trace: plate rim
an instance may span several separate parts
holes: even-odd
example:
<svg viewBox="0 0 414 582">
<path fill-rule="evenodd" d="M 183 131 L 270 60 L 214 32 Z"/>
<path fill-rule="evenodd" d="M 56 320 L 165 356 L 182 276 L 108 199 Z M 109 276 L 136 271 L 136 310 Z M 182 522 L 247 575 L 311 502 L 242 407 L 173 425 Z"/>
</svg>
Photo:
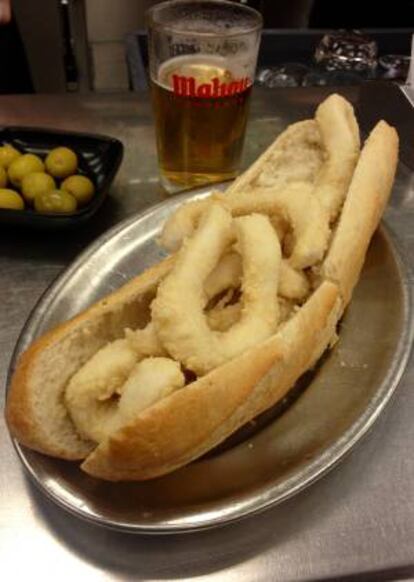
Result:
<svg viewBox="0 0 414 582">
<path fill-rule="evenodd" d="M 410 284 L 410 268 L 405 251 L 396 234 L 383 220 L 378 229 L 386 241 L 396 266 L 401 283 L 403 330 L 397 341 L 394 352 L 394 358 L 377 390 L 368 402 L 366 408 L 353 424 L 322 453 L 305 465 L 303 470 L 283 481 L 285 492 L 278 493 L 279 484 L 275 484 L 268 489 L 265 500 L 244 500 L 234 509 L 223 515 L 200 519 L 190 524 L 192 517 L 174 519 L 167 522 L 149 524 L 121 522 L 103 518 L 84 508 L 75 507 L 68 500 L 63 499 L 41 481 L 25 454 L 25 447 L 11 436 L 11 441 L 26 472 L 36 487 L 58 506 L 84 521 L 112 530 L 138 534 L 165 534 L 188 533 L 225 526 L 254 516 L 289 499 L 313 484 L 328 473 L 348 455 L 363 439 L 370 431 L 394 394 L 400 382 L 411 354 L 414 332 L 414 326 L 410 324 L 413 318 L 414 291 Z M 11 357 L 6 379 L 6 399 L 10 386 L 10 382 L 19 356 L 33 340 L 34 331 L 42 319 L 40 307 L 50 304 L 79 266 L 116 235 L 137 222 L 144 221 L 172 202 L 170 197 L 120 222 L 105 232 L 83 250 L 48 286 L 33 307 L 20 333 Z M 187 200 L 207 196 L 211 185 L 175 195 L 173 199 L 176 206 Z M 201 511 L 201 514 L 208 513 L 208 508 Z M 214 187 L 226 187 L 223 183 Z"/>
</svg>

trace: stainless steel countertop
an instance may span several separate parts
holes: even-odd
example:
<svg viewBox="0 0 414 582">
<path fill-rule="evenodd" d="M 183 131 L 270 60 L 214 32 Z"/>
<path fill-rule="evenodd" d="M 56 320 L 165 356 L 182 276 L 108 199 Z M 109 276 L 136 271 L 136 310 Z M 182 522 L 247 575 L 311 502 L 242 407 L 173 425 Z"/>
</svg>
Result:
<svg viewBox="0 0 414 582">
<path fill-rule="evenodd" d="M 0 421 L 0 571 L 4 579 L 28 577 L 65 580 L 146 580 L 195 579 L 251 581 L 337 579 L 357 576 L 375 580 L 414 577 L 414 431 L 414 393 L 411 388 L 414 378 L 414 362 L 412 358 L 395 397 L 370 434 L 351 455 L 326 477 L 286 503 L 261 515 L 221 529 L 172 537 L 150 537 L 116 533 L 80 521 L 56 507 L 33 487 L 24 475 L 8 437 L 3 417 Z M 10 356 L 19 333 L 33 305 L 50 282 L 88 243 L 114 223 L 162 199 L 158 182 L 153 129 L 148 99 L 145 94 L 118 94 L 112 95 L 62 96 L 9 96 L 0 98 L 0 122 L 4 125 L 33 125 L 105 133 L 120 138 L 126 147 L 125 158 L 109 198 L 99 214 L 81 230 L 62 233 L 34 232 L 2 227 L 0 234 L 0 265 L 2 296 L 0 315 L 0 380 L 3 391 Z M 328 91 L 324 89 L 283 89 L 255 92 L 245 154 L 245 164 L 252 160 L 288 123 L 311 114 L 315 105 Z M 400 241 L 408 264 L 414 266 L 414 185 L 412 172 L 402 162 L 386 221 Z M 381 99 L 381 89 L 373 90 L 370 97 L 349 89 L 340 92 L 359 103 L 363 124 L 378 111 L 394 120 L 396 108 L 391 98 Z M 406 127 L 407 118 L 395 121 Z"/>
</svg>

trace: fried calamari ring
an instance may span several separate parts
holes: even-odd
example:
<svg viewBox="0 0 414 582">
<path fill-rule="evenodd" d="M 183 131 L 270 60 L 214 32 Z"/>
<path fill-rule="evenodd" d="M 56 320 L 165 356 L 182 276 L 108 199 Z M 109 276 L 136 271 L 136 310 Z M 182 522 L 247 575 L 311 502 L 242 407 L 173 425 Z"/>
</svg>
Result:
<svg viewBox="0 0 414 582">
<path fill-rule="evenodd" d="M 224 332 L 231 328 L 240 318 L 242 310 L 242 304 L 239 302 L 227 305 L 218 304 L 208 311 L 206 313 L 208 324 L 211 329 Z M 280 297 L 278 302 L 279 308 L 279 324 L 281 324 L 288 320 L 295 312 L 298 307 L 294 302 Z"/>
<path fill-rule="evenodd" d="M 230 252 L 222 257 L 219 263 L 207 278 L 204 284 L 204 288 L 208 298 L 209 299 L 219 294 L 228 289 L 234 289 L 239 288 L 241 282 L 242 272 L 242 262 L 240 254 L 236 252 Z M 279 282 L 278 295 L 286 299 L 291 299 L 299 301 L 303 301 L 309 294 L 310 290 L 310 285 L 307 277 L 302 271 L 298 271 L 292 268 L 286 260 L 282 260 L 280 268 L 281 269 Z"/>
<path fill-rule="evenodd" d="M 163 356 L 167 354 L 156 333 L 153 323 L 150 321 L 145 328 L 142 329 L 132 330 L 128 328 L 125 331 L 125 336 L 130 346 L 135 352 L 139 359 L 150 356 Z"/>
<path fill-rule="evenodd" d="M 314 188 L 314 193 L 328 213 L 331 223 L 336 219 L 341 209 L 356 166 L 360 151 L 360 143 L 359 128 L 351 104 L 338 95 L 332 95 L 317 108 L 315 116 L 326 152 L 326 159 L 317 177 Z"/>
<path fill-rule="evenodd" d="M 237 216 L 254 213 L 261 213 L 269 215 L 277 214 L 283 217 L 292 227 L 294 239 L 294 243 L 291 255 L 289 259 L 291 266 L 297 269 L 303 269 L 311 266 L 322 259 L 328 246 L 330 232 L 327 214 L 319 202 L 311 193 L 311 188 L 303 183 L 292 183 L 284 189 L 274 193 L 273 188 L 261 188 L 251 192 L 240 192 L 227 203 L 233 216 Z"/>
<path fill-rule="evenodd" d="M 242 310 L 242 306 L 240 302 L 236 303 L 223 306 L 218 304 L 205 313 L 209 328 L 215 331 L 225 332 L 238 322 L 240 318 Z"/>
<path fill-rule="evenodd" d="M 148 358 L 136 363 L 129 369 L 131 354 L 127 354 L 127 348 L 119 343 L 124 340 L 116 340 L 100 350 L 99 357 L 94 357 L 73 376 L 66 390 L 65 397 L 66 406 L 77 429 L 83 437 L 99 443 L 122 426 L 127 424 L 143 410 L 185 384 L 185 379 L 178 363 L 171 359 L 163 357 Z M 110 389 L 107 376 L 104 382 L 100 382 L 102 367 L 108 370 L 108 365 L 111 369 L 112 389 Z M 114 398 L 119 392 L 121 397 Z"/>
<path fill-rule="evenodd" d="M 242 275 L 242 260 L 240 254 L 236 252 L 229 252 L 223 256 L 213 270 L 207 277 L 204 283 L 204 290 L 208 299 L 210 299 L 229 289 L 235 289 L 240 287 Z"/>
<path fill-rule="evenodd" d="M 184 238 L 190 236 L 195 229 L 201 213 L 216 200 L 222 200 L 233 216 L 242 216 L 254 213 L 259 213 L 271 216 L 279 215 L 293 228 L 294 242 L 292 253 L 289 259 L 291 266 L 297 269 L 302 269 L 310 267 L 322 259 L 328 246 L 330 232 L 328 215 L 317 198 L 312 193 L 312 186 L 305 183 L 290 183 L 282 190 L 276 191 L 272 188 L 261 187 L 249 192 L 239 192 L 235 195 L 227 197 L 223 195 L 216 194 L 214 199 L 208 199 L 187 204 L 178 210 L 165 224 L 161 242 L 170 250 L 175 250 L 177 244 L 183 240 L 179 241 L 178 233 L 180 232 Z M 186 222 L 185 230 L 176 229 L 177 225 L 183 224 L 182 216 L 192 219 Z M 174 239 L 174 248 L 167 246 Z M 174 229 L 174 238 L 170 235 Z"/>
<path fill-rule="evenodd" d="M 193 237 L 185 241 L 178 254 L 172 270 L 160 284 L 156 297 L 152 304 L 152 317 L 158 336 L 169 353 L 188 368 L 198 374 L 204 374 L 241 353 L 246 349 L 270 336 L 277 327 L 278 319 L 277 293 L 281 256 L 280 245 L 276 234 L 268 218 L 260 215 L 247 216 L 232 220 L 230 212 L 220 205 L 214 203 L 203 216 L 199 226 Z M 204 281 L 237 236 L 243 263 L 242 299 L 243 305 L 241 318 L 228 332 L 220 333 L 210 329 L 204 311 L 205 298 Z"/>
<path fill-rule="evenodd" d="M 180 247 L 184 239 L 192 235 L 203 213 L 215 199 L 220 200 L 223 196 L 221 192 L 217 192 L 205 199 L 201 200 L 195 200 L 187 203 L 179 207 L 167 220 L 164 225 L 158 241 L 161 247 L 168 251 L 173 252 L 177 251 Z"/>
<path fill-rule="evenodd" d="M 161 247 L 170 252 L 174 252 L 179 249 L 184 239 L 192 235 L 198 224 L 201 216 L 212 203 L 217 202 L 226 205 L 231 201 L 231 197 L 219 191 L 215 191 L 209 196 L 202 200 L 196 200 L 188 202 L 179 207 L 166 221 L 158 241 Z M 281 216 L 273 215 L 269 217 L 281 241 L 289 225 L 285 222 Z"/>
<path fill-rule="evenodd" d="M 125 338 L 115 340 L 107 344 L 95 353 L 78 371 L 69 382 L 65 397 L 67 405 L 76 424 L 80 418 L 80 431 L 84 437 L 98 441 L 109 429 L 114 411 L 113 402 L 107 402 L 115 395 L 119 395 L 124 389 L 125 384 L 130 378 L 137 363 L 147 356 L 162 356 L 167 354 L 156 335 L 154 325 L 150 322 L 145 328 L 135 330 L 125 329 Z M 87 422 L 81 421 L 88 413 L 92 415 L 91 429 L 87 427 Z M 76 405 L 79 392 L 84 402 L 79 409 Z"/>
<path fill-rule="evenodd" d="M 294 300 L 302 302 L 307 298 L 310 292 L 310 284 L 306 275 L 301 271 L 293 269 L 287 260 L 282 260 L 278 293 L 279 296 L 288 300 Z"/>
</svg>

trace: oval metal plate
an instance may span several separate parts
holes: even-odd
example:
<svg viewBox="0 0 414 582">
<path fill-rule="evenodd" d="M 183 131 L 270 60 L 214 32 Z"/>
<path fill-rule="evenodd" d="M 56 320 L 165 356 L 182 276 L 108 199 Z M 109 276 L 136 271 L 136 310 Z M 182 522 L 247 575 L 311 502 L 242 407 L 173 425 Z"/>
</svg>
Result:
<svg viewBox="0 0 414 582">
<path fill-rule="evenodd" d="M 263 510 L 284 500 L 305 488 L 332 468 L 369 430 L 396 388 L 408 358 L 412 338 L 410 297 L 407 274 L 391 237 L 382 226 L 373 238 L 361 278 L 352 302 L 341 324 L 340 341 L 312 374 L 305 375 L 284 401 L 251 423 L 206 457 L 165 477 L 142 483 L 108 483 L 94 479 L 83 473 L 76 464 L 43 456 L 14 443 L 21 460 L 36 484 L 55 502 L 80 517 L 108 527 L 131 532 L 162 533 L 197 530 L 227 523 Z M 209 188 L 172 198 L 140 215 L 124 222 L 105 234 L 83 253 L 52 285 L 38 303 L 24 328 L 15 351 L 9 378 L 18 356 L 35 338 L 56 324 L 74 315 L 160 259 L 163 255 L 155 241 L 165 218 L 185 200 L 210 193 Z"/>
</svg>

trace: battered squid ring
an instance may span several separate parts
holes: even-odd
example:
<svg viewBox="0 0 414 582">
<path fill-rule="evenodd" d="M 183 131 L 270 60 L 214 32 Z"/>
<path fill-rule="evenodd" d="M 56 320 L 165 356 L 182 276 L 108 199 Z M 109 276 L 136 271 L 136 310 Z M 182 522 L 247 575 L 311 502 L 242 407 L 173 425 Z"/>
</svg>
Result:
<svg viewBox="0 0 414 582">
<path fill-rule="evenodd" d="M 218 331 L 227 331 L 230 327 L 234 325 L 239 321 L 242 310 L 242 306 L 239 302 L 226 305 L 219 304 L 215 306 L 206 313 L 208 324 L 211 329 Z M 291 301 L 279 297 L 279 324 L 281 324 L 288 320 L 294 313 L 297 306 Z"/>
<path fill-rule="evenodd" d="M 161 343 L 157 335 L 152 321 L 150 321 L 145 328 L 133 330 L 127 328 L 125 331 L 125 337 L 129 344 L 129 347 L 133 349 L 137 355 L 138 360 L 144 357 L 153 356 L 161 356 L 168 355 Z"/>
<path fill-rule="evenodd" d="M 312 194 L 312 188 L 304 183 L 292 183 L 282 190 L 276 192 L 271 188 L 265 187 L 249 192 L 241 192 L 236 196 L 232 197 L 228 205 L 233 216 L 255 213 L 263 213 L 271 216 L 277 214 L 290 224 L 293 230 L 294 243 L 289 262 L 292 267 L 298 269 L 304 269 L 313 265 L 322 259 L 328 246 L 330 232 L 328 215 L 319 202 Z"/>
<path fill-rule="evenodd" d="M 226 198 L 219 192 L 201 200 L 195 200 L 187 203 L 179 207 L 167 220 L 164 225 L 158 241 L 161 247 L 168 251 L 173 252 L 177 251 L 180 247 L 184 239 L 192 235 L 196 228 L 202 214 L 208 209 L 212 202 L 216 201 L 220 202 L 224 202 Z"/>
<path fill-rule="evenodd" d="M 136 376 L 134 369 L 140 361 L 149 356 L 164 356 L 166 353 L 157 336 L 153 325 L 151 321 L 145 328 L 135 330 L 125 329 L 125 338 L 118 339 L 107 344 L 95 353 L 93 357 L 85 363 L 71 379 L 65 394 L 65 401 L 75 423 L 79 423 L 80 431 L 84 437 L 98 442 L 115 427 L 113 420 L 116 409 L 113 397 L 118 396 L 125 390 L 125 386 L 130 384 L 130 380 Z M 166 359 L 159 357 L 152 360 L 159 361 Z M 119 406 L 123 411 L 124 407 L 120 402 Z M 149 394 L 155 393 L 151 388 Z"/>
<path fill-rule="evenodd" d="M 314 187 L 314 193 L 328 213 L 330 222 L 334 222 L 339 215 L 349 187 L 360 152 L 360 145 L 359 128 L 351 104 L 337 95 L 332 95 L 317 107 L 315 116 L 326 151 L 326 159 L 317 177 Z"/>
<path fill-rule="evenodd" d="M 278 324 L 278 309 L 277 292 L 281 259 L 281 249 L 276 233 L 267 216 L 253 215 L 232 220 L 230 212 L 218 204 L 213 204 L 204 215 L 194 236 L 184 242 L 172 270 L 159 286 L 156 297 L 152 304 L 152 318 L 159 338 L 169 353 L 189 369 L 201 376 L 273 334 Z M 204 311 L 206 296 L 203 285 L 205 280 L 224 253 L 234 241 L 236 234 L 241 252 L 243 264 L 242 299 L 243 306 L 240 320 L 225 333 L 210 329 Z"/>
<path fill-rule="evenodd" d="M 146 358 L 139 362 L 133 364 L 127 376 L 123 378 L 121 384 L 117 383 L 114 379 L 120 380 L 117 375 L 116 362 L 128 358 L 126 346 L 120 344 L 126 340 L 117 340 L 104 348 L 83 366 L 71 379 L 65 392 L 65 402 L 68 410 L 79 432 L 83 437 L 99 443 L 123 426 L 127 425 L 143 410 L 175 390 L 184 386 L 185 379 L 178 363 L 171 359 L 163 357 Z M 112 389 L 109 389 L 108 377 L 105 383 L 99 382 L 100 365 L 103 365 L 108 354 L 111 356 L 111 378 L 113 378 Z M 119 399 L 112 397 L 120 393 Z"/>
<path fill-rule="evenodd" d="M 328 213 L 317 198 L 312 193 L 312 186 L 305 183 L 292 183 L 277 192 L 271 187 L 258 187 L 253 191 L 243 192 L 227 197 L 221 194 L 216 194 L 210 199 L 188 203 L 178 210 L 166 223 L 160 241 L 169 250 L 176 250 L 185 238 L 190 236 L 194 232 L 201 214 L 216 200 L 220 200 L 230 211 L 233 216 L 241 216 L 253 213 L 262 213 L 270 216 L 279 215 L 292 226 L 294 237 L 294 245 L 289 261 L 292 267 L 298 269 L 308 268 L 322 259 L 327 248 L 330 234 Z"/>
<path fill-rule="evenodd" d="M 208 299 L 212 298 L 228 289 L 236 289 L 241 285 L 242 269 L 242 263 L 240 254 L 236 252 L 230 252 L 223 256 L 215 268 L 206 279 L 204 286 Z M 293 269 L 287 261 L 283 259 L 280 266 L 280 278 L 279 282 L 278 295 L 285 299 L 303 301 L 308 295 L 310 291 L 310 285 L 308 279 L 304 273 Z"/>
<path fill-rule="evenodd" d="M 240 302 L 223 306 L 221 305 L 217 305 L 207 312 L 206 315 L 209 327 L 213 330 L 222 332 L 226 331 L 238 322 L 240 319 L 242 308 Z"/>
</svg>

